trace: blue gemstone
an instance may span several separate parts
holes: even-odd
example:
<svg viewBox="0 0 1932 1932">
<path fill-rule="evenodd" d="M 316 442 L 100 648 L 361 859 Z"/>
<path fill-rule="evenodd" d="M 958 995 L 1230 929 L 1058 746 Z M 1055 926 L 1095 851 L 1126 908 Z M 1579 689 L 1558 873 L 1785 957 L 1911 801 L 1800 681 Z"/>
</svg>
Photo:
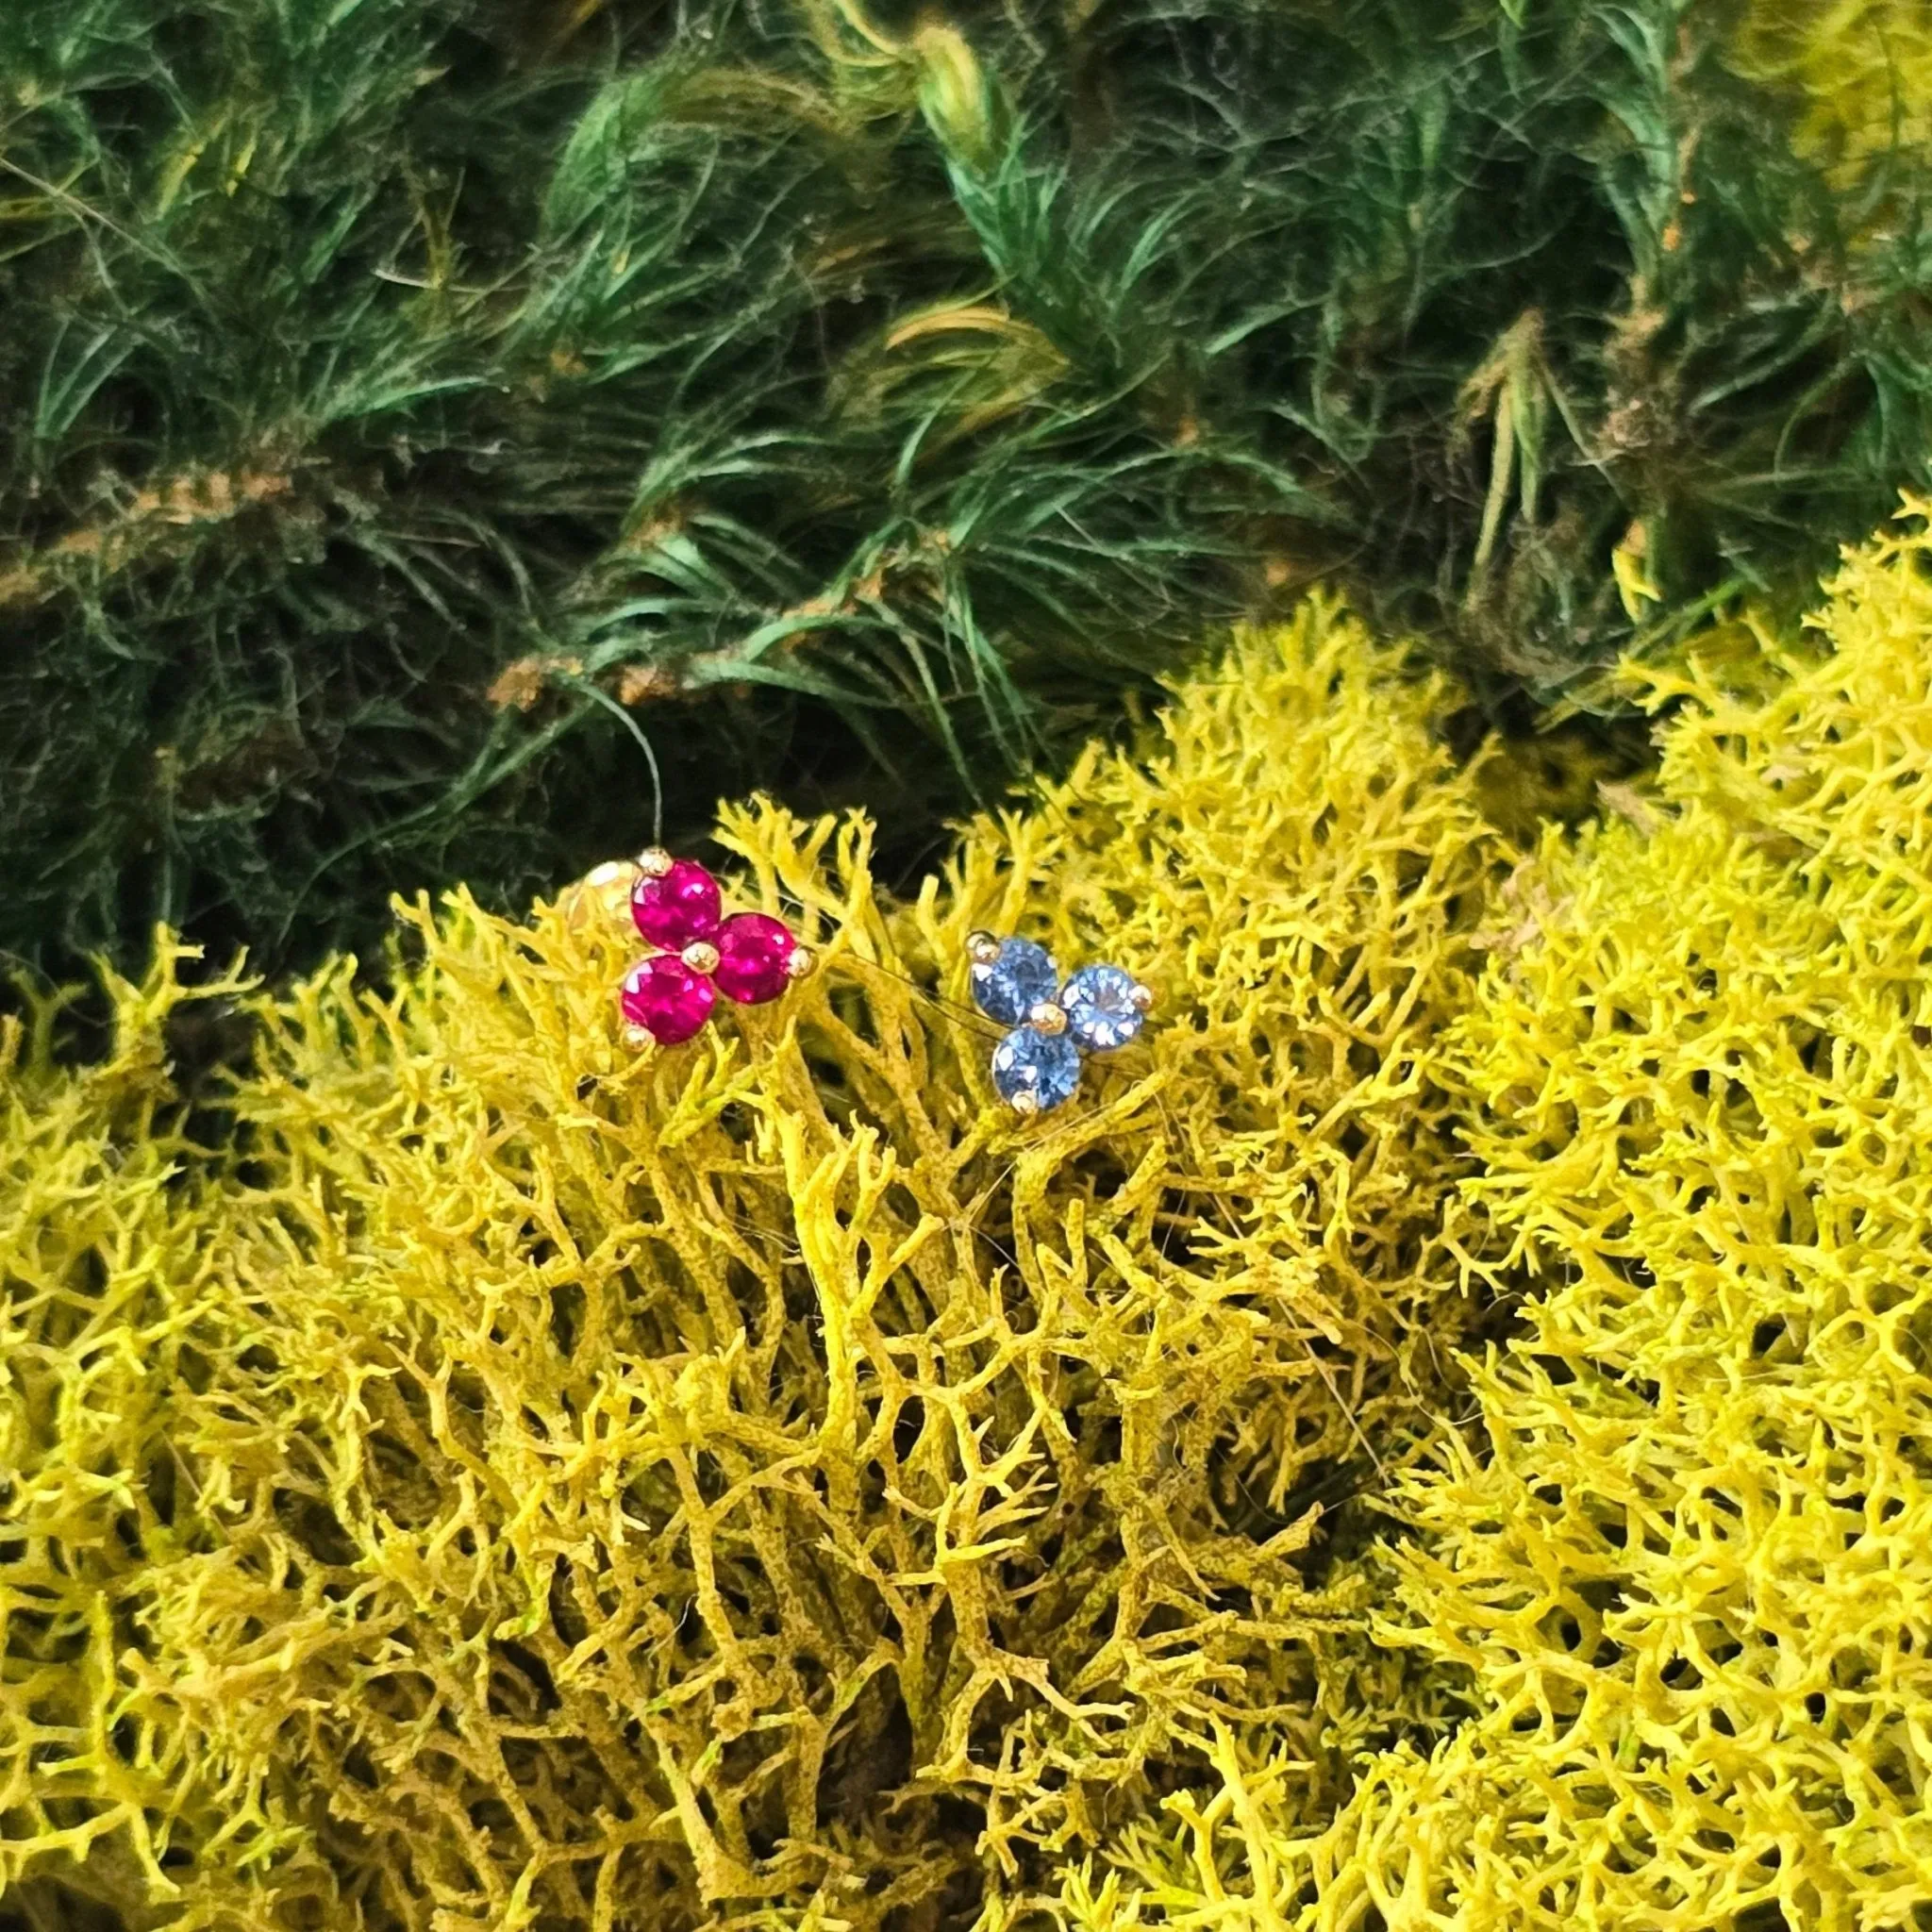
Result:
<svg viewBox="0 0 1932 1932">
<path fill-rule="evenodd" d="M 1081 1075 L 1079 1055 L 1069 1034 L 1048 1036 L 1028 1025 L 1010 1032 L 993 1052 L 991 1068 L 995 1088 L 1010 1105 L 1020 1093 L 1031 1093 L 1041 1112 L 1058 1106 L 1074 1092 Z"/>
<path fill-rule="evenodd" d="M 1068 1015 L 1070 1035 L 1082 1050 L 1096 1052 L 1110 1051 L 1125 1045 L 1141 1032 L 1145 1016 L 1133 998 L 1139 987 L 1132 975 L 1116 966 L 1102 964 L 1081 968 L 1069 978 L 1059 999 Z"/>
<path fill-rule="evenodd" d="M 1055 1000 L 1058 975 L 1053 959 L 1041 947 L 1022 939 L 1004 940 L 996 957 L 987 963 L 974 962 L 969 976 L 974 1003 L 995 1022 L 1008 1026 L 1019 1025 L 1037 1003 Z"/>
</svg>

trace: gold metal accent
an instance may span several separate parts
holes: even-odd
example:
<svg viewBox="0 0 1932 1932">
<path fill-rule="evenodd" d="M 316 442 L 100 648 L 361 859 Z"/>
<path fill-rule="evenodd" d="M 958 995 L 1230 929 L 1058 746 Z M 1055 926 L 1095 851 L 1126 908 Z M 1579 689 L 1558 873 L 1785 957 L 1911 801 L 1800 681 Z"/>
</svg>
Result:
<svg viewBox="0 0 1932 1932">
<path fill-rule="evenodd" d="M 563 890 L 558 900 L 569 931 L 582 932 L 595 919 L 608 918 L 621 911 L 631 895 L 637 869 L 631 860 L 604 862 Z"/>
<path fill-rule="evenodd" d="M 977 964 L 990 964 L 998 958 L 1001 946 L 999 940 L 990 932 L 976 929 L 969 934 L 966 942 L 968 955 Z"/>
<path fill-rule="evenodd" d="M 1156 1004 L 1156 996 L 1152 990 L 1143 984 L 1137 983 L 1131 990 L 1128 995 L 1129 1003 L 1139 1011 L 1144 1014 Z"/>
<path fill-rule="evenodd" d="M 715 973 L 720 961 L 719 948 L 708 941 L 697 941 L 685 947 L 680 956 L 682 962 L 692 972 L 706 975 Z"/>
<path fill-rule="evenodd" d="M 1030 1117 L 1040 1112 L 1040 1099 L 1032 1090 L 1022 1089 L 1013 1095 L 1009 1104 L 1014 1112 L 1023 1117 Z"/>
<path fill-rule="evenodd" d="M 675 861 L 671 854 L 658 846 L 643 850 L 638 857 L 636 863 L 645 876 L 652 878 L 663 878 L 672 871 Z"/>
<path fill-rule="evenodd" d="M 639 1049 L 652 1042 L 653 1037 L 645 1027 L 632 1024 L 624 1028 L 624 1040 L 628 1046 Z"/>
<path fill-rule="evenodd" d="M 1065 1009 L 1053 1001 L 1041 1001 L 1029 1008 L 1027 1014 L 1027 1024 L 1041 1034 L 1049 1037 L 1056 1037 L 1065 1032 L 1069 1023 Z"/>
<path fill-rule="evenodd" d="M 817 967 L 818 958 L 813 949 L 803 944 L 797 944 L 788 958 L 785 970 L 789 977 L 795 982 L 809 975 Z"/>
</svg>

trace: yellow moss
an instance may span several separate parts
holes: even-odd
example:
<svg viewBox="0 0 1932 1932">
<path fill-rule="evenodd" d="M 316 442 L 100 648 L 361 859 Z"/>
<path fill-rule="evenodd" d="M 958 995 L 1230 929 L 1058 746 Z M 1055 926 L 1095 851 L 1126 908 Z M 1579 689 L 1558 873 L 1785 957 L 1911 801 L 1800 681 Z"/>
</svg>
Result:
<svg viewBox="0 0 1932 1932">
<path fill-rule="evenodd" d="M 1733 45 L 1738 68 L 1752 78 L 1796 87 L 1807 103 L 1798 129 L 1799 145 L 1811 157 L 1836 163 L 1840 188 L 1848 191 L 1877 158 L 1932 146 L 1932 8 L 1924 0 L 1753 0 L 1742 13 Z"/>
<path fill-rule="evenodd" d="M 162 1044 L 184 999 L 174 955 L 117 1002 L 117 1050 L 88 1073 L 57 1067 L 47 1004 L 0 1040 L 0 1889 L 34 1908 L 71 1886 L 156 1927 L 345 1927 L 1017 1926 L 1040 1903 L 1083 1932 L 1170 1924 L 1312 1932 L 1760 1932 L 1767 1924 L 1890 1932 L 1932 1909 L 1923 1739 L 1932 1732 L 1932 1473 L 1924 1449 L 1931 1360 L 1932 541 L 1915 507 L 1845 565 L 1807 639 L 1733 624 L 1627 678 L 1663 718 L 1656 780 L 1609 790 L 1602 821 L 1518 855 L 1486 827 L 1484 800 L 1521 821 L 1522 789 L 1450 764 L 1435 733 L 1455 702 L 1323 605 L 1191 683 L 1134 757 L 1095 754 L 1028 810 L 977 824 L 915 904 L 874 892 L 864 826 L 730 813 L 747 902 L 792 906 L 828 958 L 815 981 L 680 1052 L 630 1056 L 612 1025 L 623 910 L 588 884 L 522 924 L 417 907 L 387 993 L 342 963 L 275 1001 L 220 984 L 262 1027 L 224 1154 L 191 1141 Z M 1123 958 L 1163 992 L 1162 1024 L 1058 1116 L 1016 1129 L 991 1105 L 984 1037 L 960 1005 L 963 935 L 979 924 Z M 1407 1531 L 1380 1549 L 1324 1504 L 1383 1480 Z"/>
<path fill-rule="evenodd" d="M 827 963 L 779 1008 L 740 1012 L 686 1049 L 633 1055 L 618 1041 L 611 987 L 628 954 L 621 918 L 588 886 L 516 925 L 457 901 L 413 910 L 391 991 L 366 991 L 348 961 L 254 1010 L 263 1030 L 232 1154 L 195 1159 L 158 1116 L 126 1164 L 91 1154 L 57 1187 L 53 1147 L 106 1148 L 102 1088 L 31 1057 L 13 1074 L 1 1380 L 21 1468 L 0 1558 L 8 1674 L 0 1687 L 0 1885 L 73 1879 L 174 1926 L 936 1926 L 1006 1905 L 1264 1722 L 1293 1762 L 1291 1815 L 1326 1823 L 1363 1748 L 1442 1718 L 1444 1673 L 1368 1641 L 1375 1560 L 1323 1549 L 1324 1507 L 1400 1461 L 1447 1403 L 1468 1322 L 1466 1236 L 1446 1209 L 1465 1172 L 1439 1044 L 1472 995 L 1491 886 L 1509 867 L 1433 728 L 1453 699 L 1323 604 L 1189 685 L 1136 756 L 1094 753 L 1031 809 L 978 824 L 914 905 L 886 904 L 871 884 L 866 828 L 758 808 L 726 815 L 745 903 L 790 904 Z M 962 1008 L 964 935 L 981 924 L 1129 964 L 1161 991 L 1161 1024 L 1058 1115 L 1016 1129 L 991 1101 L 985 1034 Z M 120 1003 L 131 1040 L 178 993 L 166 971 Z"/>
<path fill-rule="evenodd" d="M 1925 1739 L 1932 1728 L 1932 1460 L 1925 1440 L 1932 1357 L 1932 546 L 1921 507 L 1847 563 L 1814 625 L 1824 649 L 1782 648 L 1745 673 L 1732 637 L 1642 683 L 1674 705 L 1647 829 L 1626 817 L 1546 843 L 1515 890 L 1523 926 L 1494 958 L 1454 1046 L 1480 1173 L 1463 1182 L 1464 1211 L 1511 1247 L 1495 1276 L 1525 1291 L 1520 1334 L 1470 1366 L 1479 1427 L 1444 1436 L 1434 1467 L 1403 1482 L 1403 1510 L 1423 1531 L 1382 1635 L 1470 1675 L 1475 1714 L 1427 1754 L 1406 1743 L 1366 1761 L 1355 1797 L 1325 1833 L 1279 1800 L 1293 1745 L 1259 1731 L 1220 1766 L 1224 1797 L 1132 1828 L 1068 1885 L 1062 1913 L 1089 1932 L 1147 1924 L 1531 1932 L 1729 1932 L 1768 1925 L 1876 1931 L 1924 1923 L 1932 1896 Z"/>
<path fill-rule="evenodd" d="M 185 1138 L 162 1053 L 163 1031 L 190 1000 L 228 998 L 240 990 L 231 978 L 184 991 L 176 969 L 194 956 L 163 943 L 145 986 L 110 982 L 118 1020 L 113 1049 L 100 1064 L 77 1074 L 56 1067 L 52 1048 L 64 1000 L 35 995 L 25 1018 L 0 1018 L 0 1899 L 28 1864 L 78 1872 L 84 1889 L 119 1898 L 177 1898 L 165 1860 L 177 1832 L 198 1845 L 216 1842 L 237 1793 L 217 1763 L 195 1764 L 192 1739 L 133 1699 L 119 1663 L 134 1606 L 154 1589 L 175 1552 L 169 1521 L 177 1468 L 169 1447 L 165 1390 L 192 1371 L 187 1335 L 206 1304 L 207 1227 L 174 1211 L 176 1188 L 200 1151 Z M 217 1859 L 208 1889 L 225 1888 Z"/>
</svg>

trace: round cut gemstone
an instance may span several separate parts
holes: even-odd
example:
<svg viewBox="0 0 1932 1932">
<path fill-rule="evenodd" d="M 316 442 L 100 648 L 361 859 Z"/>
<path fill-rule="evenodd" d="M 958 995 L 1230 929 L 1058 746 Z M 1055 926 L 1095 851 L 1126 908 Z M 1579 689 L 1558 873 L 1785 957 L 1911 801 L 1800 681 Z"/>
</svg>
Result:
<svg viewBox="0 0 1932 1932">
<path fill-rule="evenodd" d="M 996 1089 L 1010 1105 L 1021 1093 L 1030 1094 L 1041 1112 L 1058 1106 L 1074 1092 L 1080 1074 L 1079 1054 L 1068 1033 L 1049 1037 L 1031 1026 L 1022 1026 L 1008 1034 L 991 1055 L 991 1073 Z"/>
<path fill-rule="evenodd" d="M 798 946 L 795 938 L 781 922 L 764 913 L 738 913 L 724 921 L 714 938 L 719 957 L 714 975 L 718 989 L 741 1005 L 770 1002 L 784 991 L 790 980 L 789 965 Z"/>
<path fill-rule="evenodd" d="M 690 1039 L 705 1024 L 716 998 L 711 980 L 692 971 L 675 955 L 662 954 L 641 960 L 627 973 L 621 987 L 621 1008 L 627 1023 L 645 1028 L 659 1044 L 675 1044 Z"/>
<path fill-rule="evenodd" d="M 1142 1029 L 1145 1016 L 1134 1000 L 1139 985 L 1130 974 L 1113 965 L 1100 964 L 1082 968 L 1068 978 L 1059 1000 L 1068 1016 L 1070 1033 L 1081 1050 L 1100 1052 L 1114 1050 L 1130 1042 Z"/>
<path fill-rule="evenodd" d="M 720 924 L 722 900 L 719 884 L 705 868 L 690 860 L 678 860 L 661 876 L 641 877 L 632 893 L 633 918 L 644 940 L 672 952 L 680 952 L 694 941 L 713 940 Z"/>
<path fill-rule="evenodd" d="M 1058 983 L 1057 967 L 1045 950 L 1033 942 L 1018 939 L 1002 941 L 997 956 L 988 962 L 974 961 L 970 973 L 971 993 L 981 1009 L 1001 1025 L 1015 1026 L 1024 1021 L 1035 1004 L 1054 1001 Z"/>
</svg>

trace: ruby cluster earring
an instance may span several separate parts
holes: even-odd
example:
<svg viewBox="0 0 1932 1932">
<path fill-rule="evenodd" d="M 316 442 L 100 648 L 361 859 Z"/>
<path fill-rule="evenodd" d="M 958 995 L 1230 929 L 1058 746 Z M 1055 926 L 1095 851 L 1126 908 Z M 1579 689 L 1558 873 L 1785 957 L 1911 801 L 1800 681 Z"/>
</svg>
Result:
<svg viewBox="0 0 1932 1932">
<path fill-rule="evenodd" d="M 621 983 L 620 1003 L 631 1042 L 641 1045 L 646 1038 L 667 1046 L 689 1040 L 706 1024 L 720 991 L 736 1004 L 767 1004 L 814 969 L 816 958 L 779 920 L 758 911 L 724 915 L 721 885 L 705 867 L 653 847 L 639 856 L 639 876 L 631 895 L 632 917 L 642 938 L 660 950 L 633 965 Z"/>
</svg>

